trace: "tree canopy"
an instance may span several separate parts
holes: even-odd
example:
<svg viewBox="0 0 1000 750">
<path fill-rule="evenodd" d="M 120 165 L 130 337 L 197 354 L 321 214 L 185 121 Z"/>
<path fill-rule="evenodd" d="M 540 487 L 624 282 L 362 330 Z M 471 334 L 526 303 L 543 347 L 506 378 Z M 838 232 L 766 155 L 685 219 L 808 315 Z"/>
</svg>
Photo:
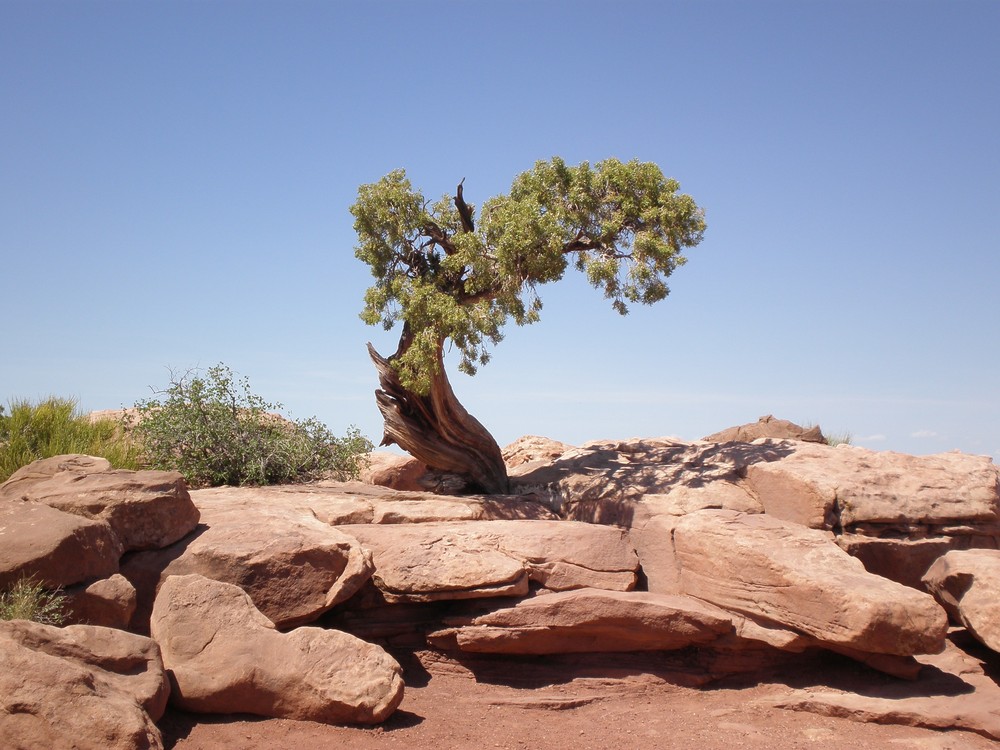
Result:
<svg viewBox="0 0 1000 750">
<path fill-rule="evenodd" d="M 450 339 L 461 353 L 460 369 L 470 375 L 490 359 L 489 347 L 501 341 L 507 321 L 522 325 L 537 322 L 542 306 L 537 287 L 561 278 L 572 263 L 624 316 L 630 303 L 653 304 L 668 295 L 667 277 L 686 260 L 682 251 L 699 243 L 705 230 L 704 211 L 653 163 L 612 159 L 570 167 L 560 158 L 539 162 L 515 179 L 509 193 L 485 200 L 476 220 L 475 207 L 464 200 L 463 187 L 433 203 L 413 188 L 402 168 L 359 188 L 357 201 L 351 208 L 359 241 L 355 255 L 369 265 L 376 282 L 366 291 L 362 320 L 371 325 L 381 324 L 388 330 L 402 321 L 408 344 L 393 361 L 403 387 L 426 394 L 439 367 L 442 343 Z"/>
</svg>

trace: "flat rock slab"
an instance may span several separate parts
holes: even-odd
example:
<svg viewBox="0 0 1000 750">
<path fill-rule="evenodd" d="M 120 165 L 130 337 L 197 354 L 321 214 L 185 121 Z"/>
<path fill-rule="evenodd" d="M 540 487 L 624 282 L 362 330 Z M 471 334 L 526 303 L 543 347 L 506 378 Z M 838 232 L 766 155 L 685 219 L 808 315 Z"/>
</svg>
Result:
<svg viewBox="0 0 1000 750">
<path fill-rule="evenodd" d="M 751 515 L 725 511 L 706 510 L 684 516 L 674 525 L 672 534 L 679 592 L 700 598 L 723 608 L 808 635 L 820 642 L 861 652 L 905 656 L 942 650 L 947 627 L 946 613 L 929 595 L 872 574 L 833 542 L 832 535 L 764 515 Z"/>
<path fill-rule="evenodd" d="M 163 748 L 161 736 L 155 723 L 164 714 L 169 688 L 158 648 L 150 639 L 110 628 L 81 625 L 58 628 L 21 620 L 0 623 L 0 744 L 7 750 L 35 750 L 39 748 L 72 748 L 80 750 L 142 750 Z"/>
<path fill-rule="evenodd" d="M 6 589 L 22 577 L 32 577 L 46 587 L 55 588 L 106 577 L 117 572 L 123 550 L 121 542 L 108 523 L 63 512 L 42 503 L 7 499 L 0 501 L 0 589 Z"/>
<path fill-rule="evenodd" d="M 524 596 L 531 580 L 553 591 L 587 587 L 624 591 L 634 588 L 639 561 L 622 529 L 566 521 L 474 521 L 462 523 L 430 523 L 402 525 L 339 526 L 372 552 L 376 569 L 373 580 L 388 602 L 419 602 L 499 596 Z"/>
<path fill-rule="evenodd" d="M 538 497 L 565 517 L 575 520 L 632 527 L 647 497 L 656 496 L 659 500 L 676 493 L 677 506 L 722 507 L 761 511 L 761 506 L 743 486 L 743 477 L 749 463 L 775 460 L 793 451 L 791 444 L 762 444 L 687 442 L 671 438 L 592 442 L 578 448 L 571 448 L 556 457 L 543 453 L 541 458 L 518 464 L 510 469 L 511 482 L 517 491 Z M 726 485 L 722 493 L 712 493 L 715 484 Z"/>
<path fill-rule="evenodd" d="M 989 457 L 955 453 L 915 456 L 887 451 L 873 451 L 849 445 L 829 446 L 795 443 L 791 452 L 773 461 L 752 463 L 747 470 L 747 481 L 768 514 L 815 528 L 843 527 L 846 531 L 865 524 L 921 524 L 933 527 L 977 525 L 996 533 L 1000 503 L 1000 473 Z"/>
<path fill-rule="evenodd" d="M 107 522 L 119 537 L 126 551 L 160 548 L 176 542 L 191 531 L 198 523 L 199 513 L 191 499 L 184 478 L 178 472 L 112 470 L 106 459 L 77 455 L 67 455 L 37 461 L 17 471 L 0 488 L 0 499 L 22 500 L 38 502 L 78 516 Z"/>
<path fill-rule="evenodd" d="M 197 504 L 226 501 L 265 504 L 286 507 L 297 512 L 307 512 L 329 525 L 359 524 L 389 524 L 484 520 L 555 520 L 559 517 L 542 504 L 522 497 L 506 496 L 474 496 L 456 497 L 439 495 L 426 492 L 404 491 L 357 482 L 341 482 L 326 481 L 308 485 L 289 485 L 253 488 L 226 487 L 197 490 L 191 494 Z"/>
<path fill-rule="evenodd" d="M 479 653 L 540 654 L 674 650 L 692 645 L 706 644 L 734 631 L 731 616 L 718 608 L 690 597 L 588 589 L 543 594 L 477 617 L 446 620 L 447 629 L 428 635 L 428 640 L 433 646 Z"/>
<path fill-rule="evenodd" d="M 195 534 L 166 549 L 132 554 L 123 559 L 121 570 L 138 591 L 138 608 L 132 624 L 133 629 L 144 630 L 159 586 L 169 576 L 195 573 L 239 586 L 247 592 L 260 610 L 280 628 L 294 627 L 314 620 L 332 607 L 350 597 L 368 580 L 373 570 L 370 557 L 352 537 L 320 521 L 307 509 L 295 509 L 286 504 L 262 502 L 259 493 L 196 494 L 202 522 Z"/>
<path fill-rule="evenodd" d="M 941 654 L 918 657 L 926 667 L 918 680 L 910 682 L 894 682 L 878 686 L 870 685 L 860 692 L 819 688 L 796 690 L 791 695 L 765 701 L 770 706 L 869 723 L 896 724 L 940 730 L 964 730 L 1000 741 L 1000 687 L 988 674 L 988 665 L 966 643 L 959 630 L 950 638 L 946 648 Z M 946 747 L 961 747 L 957 744 Z"/>
<path fill-rule="evenodd" d="M 1000 651 L 1000 550 L 956 550 L 947 553 L 930 566 L 922 581 L 956 623 L 963 624 L 975 638 L 994 651 Z"/>
<path fill-rule="evenodd" d="M 151 636 L 159 643 L 174 689 L 170 700 L 181 709 L 204 713 L 250 713 L 265 716 L 339 724 L 374 724 L 385 720 L 401 702 L 404 690 L 400 665 L 379 647 L 338 631 L 306 627 L 280 634 L 240 588 L 196 575 L 170 576 L 160 589 L 151 620 Z"/>
</svg>

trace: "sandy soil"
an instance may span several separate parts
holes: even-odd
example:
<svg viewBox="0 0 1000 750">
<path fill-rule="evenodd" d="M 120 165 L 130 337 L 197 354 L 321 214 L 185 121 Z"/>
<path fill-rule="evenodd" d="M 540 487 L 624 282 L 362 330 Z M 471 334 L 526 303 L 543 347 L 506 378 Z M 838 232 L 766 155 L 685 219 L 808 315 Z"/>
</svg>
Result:
<svg viewBox="0 0 1000 750">
<path fill-rule="evenodd" d="M 730 681 L 694 688 L 690 676 L 630 664 L 607 662 L 569 673 L 561 667 L 542 667 L 526 662 L 507 663 L 507 668 L 470 671 L 454 664 L 432 664 L 405 657 L 401 657 L 408 686 L 402 706 L 386 724 L 373 728 L 334 727 L 314 723 L 238 716 L 208 717 L 172 711 L 160 722 L 167 747 L 179 750 L 314 750 L 318 748 L 348 748 L 366 750 L 390 748 L 484 748 L 556 750 L 652 750 L 656 748 L 692 748 L 699 750 L 826 748 L 920 748 L 952 750 L 996 748 L 997 744 L 974 733 L 866 723 L 774 708 L 773 700 L 804 687 L 823 687 L 875 695 L 893 680 L 839 658 L 773 675 L 760 682 Z"/>
</svg>

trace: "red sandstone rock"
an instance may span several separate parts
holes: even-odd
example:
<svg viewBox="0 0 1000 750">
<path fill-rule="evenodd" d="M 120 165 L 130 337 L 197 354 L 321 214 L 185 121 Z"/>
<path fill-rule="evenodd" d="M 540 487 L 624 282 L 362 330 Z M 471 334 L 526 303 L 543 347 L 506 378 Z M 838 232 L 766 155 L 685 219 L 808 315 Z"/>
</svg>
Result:
<svg viewBox="0 0 1000 750">
<path fill-rule="evenodd" d="M 832 542 L 832 535 L 767 516 L 708 510 L 679 518 L 673 530 L 679 592 L 698 597 L 723 608 L 810 635 L 819 642 L 862 652 L 905 656 L 942 650 L 948 623 L 944 612 L 928 595 L 866 572 L 861 563 L 841 550 Z"/>
<path fill-rule="evenodd" d="M 0 623 L 0 745 L 6 750 L 38 750 L 42 748 L 72 748 L 76 750 L 142 750 L 163 748 L 161 737 L 155 723 L 164 713 L 169 688 L 157 646 L 149 639 L 114 629 L 81 625 L 58 628 L 21 620 Z"/>
<path fill-rule="evenodd" d="M 28 487 L 51 478 L 58 473 L 68 471 L 80 474 L 103 473 L 112 470 L 110 462 L 105 458 L 78 454 L 65 454 L 35 461 L 16 470 L 4 483 L 0 484 L 0 499 L 20 499 Z"/>
<path fill-rule="evenodd" d="M 88 585 L 84 584 L 65 590 L 66 624 L 87 624 L 122 629 L 127 629 L 136 609 L 137 603 L 137 592 L 129 581 L 118 573 L 107 578 L 96 581 Z"/>
<path fill-rule="evenodd" d="M 22 577 L 33 577 L 46 587 L 54 588 L 106 577 L 118 571 L 122 548 L 121 541 L 106 522 L 92 520 L 64 512 L 40 503 L 6 499 L 0 501 L 0 589 L 5 589 Z"/>
<path fill-rule="evenodd" d="M 922 581 L 956 623 L 963 624 L 974 637 L 994 651 L 1000 651 L 1000 550 L 967 550 L 949 552 L 937 560 L 927 571 Z"/>
<path fill-rule="evenodd" d="M 386 720 L 404 697 L 400 665 L 380 648 L 338 631 L 306 627 L 280 634 L 240 588 L 196 575 L 170 576 L 161 587 L 151 618 L 151 634 L 159 645 L 174 688 L 171 701 L 182 709 L 205 713 L 246 713 L 328 723 L 371 724 Z"/>
<path fill-rule="evenodd" d="M 521 601 L 514 606 L 472 618 L 446 621 L 450 628 L 428 636 L 429 642 L 439 647 L 454 646 L 463 651 L 484 653 L 537 654 L 671 650 L 698 644 L 706 644 L 733 630 L 733 622 L 725 611 L 690 597 L 660 595 L 643 592 L 624 592 L 589 589 L 545 594 Z"/>
<path fill-rule="evenodd" d="M 651 497 L 673 496 L 676 506 L 729 507 L 759 511 L 760 505 L 743 486 L 743 476 L 749 463 L 774 460 L 793 451 L 792 445 L 770 444 L 764 445 L 691 443 L 669 438 L 593 442 L 567 451 L 554 460 L 526 463 L 511 469 L 511 482 L 516 492 L 534 495 L 568 519 L 632 527 L 634 517 L 644 513 L 639 506 Z M 715 490 L 715 484 L 724 487 L 724 500 Z"/>
<path fill-rule="evenodd" d="M 262 612 L 282 629 L 310 622 L 357 591 L 373 572 L 371 560 L 355 539 L 318 520 L 306 509 L 294 509 L 287 505 L 260 502 L 255 490 L 242 493 L 198 496 L 202 519 L 198 533 L 169 548 L 133 554 L 123 560 L 121 571 L 138 590 L 139 604 L 132 628 L 144 631 L 157 589 L 169 575 L 198 574 L 242 587 Z"/>
<path fill-rule="evenodd" d="M 731 427 L 703 438 L 707 442 L 728 442 L 733 441 L 750 443 L 759 438 L 786 439 L 825 444 L 826 441 L 818 425 L 807 428 L 783 419 L 777 419 L 770 414 L 759 418 L 758 422 Z"/>
<path fill-rule="evenodd" d="M 529 579 L 553 590 L 589 587 L 623 591 L 632 589 L 635 585 L 638 560 L 622 529 L 566 521 L 478 521 L 462 523 L 431 523 L 403 525 L 340 526 L 372 551 L 376 569 L 374 581 L 388 601 L 427 601 L 521 595 L 527 594 Z"/>
<path fill-rule="evenodd" d="M 126 551 L 159 548 L 172 544 L 190 532 L 198 523 L 198 512 L 191 500 L 183 477 L 178 472 L 110 470 L 107 460 L 73 455 L 45 459 L 22 468 L 0 487 L 0 498 L 34 501 L 83 517 L 107 522 L 119 537 Z"/>
<path fill-rule="evenodd" d="M 549 463 L 573 448 L 573 446 L 544 437 L 534 436 L 522 436 L 502 449 L 502 453 L 505 463 L 509 469 L 527 464 L 540 462 Z"/>
<path fill-rule="evenodd" d="M 971 533 L 977 525 L 982 533 L 995 534 L 1000 523 L 1000 471 L 989 458 L 954 452 L 929 456 L 914 456 L 886 451 L 878 452 L 847 445 L 833 447 L 799 444 L 790 453 L 773 461 L 752 463 L 747 470 L 747 482 L 769 515 L 816 528 L 875 531 L 877 526 L 895 525 L 932 527 L 924 531 L 944 533 L 943 527 L 970 527 L 966 533 Z"/>
<path fill-rule="evenodd" d="M 421 491 L 425 489 L 420 480 L 427 474 L 428 470 L 427 466 L 411 456 L 380 451 L 376 451 L 369 454 L 369 465 L 362 473 L 360 481 L 397 490 L 410 491 Z"/>
</svg>

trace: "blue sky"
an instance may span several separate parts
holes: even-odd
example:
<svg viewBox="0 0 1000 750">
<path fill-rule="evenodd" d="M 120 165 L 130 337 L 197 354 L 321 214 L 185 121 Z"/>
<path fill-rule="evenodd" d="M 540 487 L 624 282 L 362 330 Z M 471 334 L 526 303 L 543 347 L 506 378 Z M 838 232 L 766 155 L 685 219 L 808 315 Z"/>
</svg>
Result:
<svg viewBox="0 0 1000 750">
<path fill-rule="evenodd" d="M 358 318 L 370 272 L 353 255 L 352 203 L 358 186 L 401 166 L 427 197 L 445 194 L 465 177 L 465 197 L 476 203 L 507 190 L 515 175 L 556 154 L 573 163 L 615 157 L 656 162 L 706 209 L 709 230 L 671 280 L 668 300 L 620 318 L 594 289 L 572 276 L 542 290 L 542 322 L 508 330 L 491 363 L 473 378 L 451 372 L 462 402 L 505 444 L 525 433 L 568 441 L 670 435 L 691 439 L 768 414 L 852 434 L 855 445 L 915 453 L 955 449 L 1000 457 L 1000 406 L 997 281 L 1000 277 L 1000 4 L 992 0 L 589 2 L 313 2 L 0 0 L 0 320 L 0 399 L 75 396 L 84 410 L 126 406 L 168 384 L 169 372 L 225 362 L 294 417 L 318 416 L 338 432 L 355 423 L 378 443 L 382 431 L 365 341 L 389 355 L 399 333 L 364 326 Z"/>
</svg>

